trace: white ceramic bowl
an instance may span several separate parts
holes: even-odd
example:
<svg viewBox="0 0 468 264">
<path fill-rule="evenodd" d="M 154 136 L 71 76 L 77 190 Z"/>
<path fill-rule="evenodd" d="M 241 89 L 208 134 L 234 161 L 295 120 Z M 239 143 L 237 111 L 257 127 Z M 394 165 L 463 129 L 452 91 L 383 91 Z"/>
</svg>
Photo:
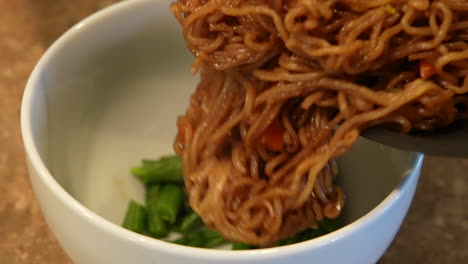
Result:
<svg viewBox="0 0 468 264">
<path fill-rule="evenodd" d="M 135 0 L 122 2 L 91 16 L 75 26 L 54 43 L 37 64 L 27 84 L 22 105 L 21 124 L 32 184 L 46 220 L 60 243 L 75 263 L 213 263 L 266 263 L 270 264 L 289 263 L 375 263 L 388 247 L 397 231 L 412 199 L 422 163 L 422 156 L 387 148 L 362 139 L 340 162 L 340 180 L 348 196 L 345 213 L 347 226 L 317 239 L 293 245 L 268 249 L 243 251 L 209 250 L 179 246 L 132 233 L 119 226 L 129 199 L 142 200 L 142 187 L 128 172 L 129 167 L 138 163 L 141 158 L 155 157 L 172 152 L 172 143 L 176 130 L 175 117 L 184 111 L 198 79 L 188 74 L 192 58 L 185 47 L 180 29 L 169 10 L 169 0 Z"/>
</svg>

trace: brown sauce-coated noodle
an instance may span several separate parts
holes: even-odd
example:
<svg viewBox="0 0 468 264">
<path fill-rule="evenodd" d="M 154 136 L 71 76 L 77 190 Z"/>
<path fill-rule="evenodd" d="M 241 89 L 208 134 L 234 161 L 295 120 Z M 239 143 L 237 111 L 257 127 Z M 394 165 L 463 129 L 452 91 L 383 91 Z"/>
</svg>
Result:
<svg viewBox="0 0 468 264">
<path fill-rule="evenodd" d="M 415 130 L 429 131 L 449 125 L 456 120 L 466 117 L 468 82 L 468 1 L 442 0 L 231 0 L 179 0 L 170 6 L 182 26 L 187 46 L 196 57 L 192 72 L 199 72 L 201 80 L 191 99 L 187 112 L 177 120 L 179 131 L 174 144 L 175 151 L 183 157 L 185 181 L 192 207 L 210 227 L 215 228 L 227 239 L 262 246 L 269 246 L 306 228 L 315 227 L 324 218 L 334 218 L 340 215 L 345 201 L 343 190 L 334 182 L 337 172 L 335 159 L 344 154 L 358 138 L 362 130 L 370 126 L 384 125 L 405 133 Z"/>
</svg>

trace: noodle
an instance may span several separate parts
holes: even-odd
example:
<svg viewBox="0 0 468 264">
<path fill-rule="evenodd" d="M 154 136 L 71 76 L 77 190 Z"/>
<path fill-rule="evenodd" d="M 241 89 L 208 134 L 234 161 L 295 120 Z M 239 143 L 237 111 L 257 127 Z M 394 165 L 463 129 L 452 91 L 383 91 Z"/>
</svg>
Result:
<svg viewBox="0 0 468 264">
<path fill-rule="evenodd" d="M 182 26 L 187 46 L 196 57 L 192 70 L 201 74 L 201 80 L 190 101 L 190 108 L 177 121 L 179 130 L 173 149 L 183 157 L 185 183 L 189 193 L 190 204 L 208 226 L 214 228 L 227 239 L 262 246 L 269 246 L 309 227 L 316 228 L 323 218 L 338 218 L 344 205 L 345 193 L 334 181 L 338 172 L 335 159 L 344 154 L 358 138 L 361 131 L 370 126 L 387 126 L 405 133 L 417 130 L 429 131 L 447 126 L 457 120 L 468 116 L 465 110 L 468 103 L 468 2 L 451 0 L 188 0 L 179 0 L 170 6 Z"/>
</svg>

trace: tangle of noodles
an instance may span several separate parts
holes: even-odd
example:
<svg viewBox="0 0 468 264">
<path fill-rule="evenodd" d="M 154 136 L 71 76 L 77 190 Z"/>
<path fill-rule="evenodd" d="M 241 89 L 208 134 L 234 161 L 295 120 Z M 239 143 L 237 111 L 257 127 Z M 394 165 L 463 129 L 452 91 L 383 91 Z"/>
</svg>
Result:
<svg viewBox="0 0 468 264">
<path fill-rule="evenodd" d="M 415 130 L 431 131 L 466 117 L 468 82 L 468 0 L 179 0 L 170 6 L 182 26 L 187 46 L 196 57 L 193 69 L 201 74 L 201 81 L 192 97 L 186 114 L 178 119 L 179 132 L 174 145 L 175 151 L 183 157 L 185 181 L 192 207 L 210 227 L 214 228 L 227 239 L 262 246 L 269 246 L 306 228 L 315 227 L 324 218 L 336 218 L 342 210 L 345 196 L 342 189 L 333 182 L 338 170 L 334 159 L 345 153 L 358 138 L 362 130 L 369 126 L 384 125 L 405 133 Z M 273 129 L 277 134 L 273 146 L 265 141 L 265 135 Z"/>
</svg>

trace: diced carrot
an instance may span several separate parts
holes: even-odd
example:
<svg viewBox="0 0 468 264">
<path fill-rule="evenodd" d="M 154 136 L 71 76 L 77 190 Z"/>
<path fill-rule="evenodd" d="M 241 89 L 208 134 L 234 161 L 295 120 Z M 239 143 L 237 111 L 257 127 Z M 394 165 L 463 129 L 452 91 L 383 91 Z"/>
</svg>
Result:
<svg viewBox="0 0 468 264">
<path fill-rule="evenodd" d="M 275 151 L 279 151 L 283 149 L 285 142 L 284 144 L 283 134 L 285 129 L 282 124 L 278 119 L 275 119 L 269 126 L 264 133 L 261 138 L 261 143 L 265 145 L 268 149 Z"/>
<path fill-rule="evenodd" d="M 179 136 L 183 139 L 185 139 L 186 130 L 186 126 L 182 124 L 184 123 L 183 122 L 177 122 L 178 130 L 179 132 Z"/>
<path fill-rule="evenodd" d="M 433 64 L 426 60 L 421 60 L 420 63 L 420 74 L 422 78 L 427 79 L 425 78 L 429 78 L 432 76 L 436 73 L 436 70 Z"/>
</svg>

